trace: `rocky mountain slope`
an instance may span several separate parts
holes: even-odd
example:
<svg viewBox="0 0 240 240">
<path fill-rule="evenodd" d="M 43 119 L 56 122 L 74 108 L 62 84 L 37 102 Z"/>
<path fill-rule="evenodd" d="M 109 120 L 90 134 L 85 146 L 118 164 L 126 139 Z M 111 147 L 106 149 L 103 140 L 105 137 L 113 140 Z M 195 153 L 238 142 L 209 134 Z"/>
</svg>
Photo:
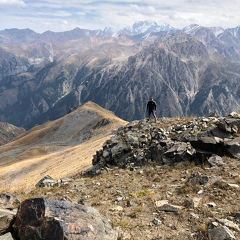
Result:
<svg viewBox="0 0 240 240">
<path fill-rule="evenodd" d="M 15 139 L 11 142 L 0 147 L 0 189 L 12 189 L 31 188 L 40 180 L 43 175 L 48 174 L 58 178 L 66 177 L 82 171 L 91 165 L 91 160 L 94 153 L 111 133 L 118 128 L 126 124 L 126 122 L 118 118 L 111 112 L 103 109 L 92 102 L 88 102 L 67 115 L 54 121 L 50 121 L 40 126 L 33 128 Z"/>
<path fill-rule="evenodd" d="M 154 23 L 141 22 L 129 28 L 130 33 L 124 32 L 114 36 L 109 33 L 113 30 L 93 31 L 78 29 L 63 33 L 47 32 L 37 36 L 30 31 L 23 31 L 22 44 L 12 45 L 18 31 L 14 30 L 12 40 L 1 45 L 4 52 L 10 54 L 2 64 L 2 79 L 0 89 L 0 120 L 29 129 L 48 120 L 54 120 L 67 114 L 68 109 L 89 101 L 93 101 L 105 108 L 110 110 L 123 119 L 127 120 L 142 119 L 145 115 L 146 103 L 150 97 L 154 97 L 158 105 L 158 117 L 187 116 L 205 116 L 212 112 L 222 115 L 232 111 L 239 111 L 239 85 L 240 67 L 239 63 L 240 55 L 240 44 L 238 29 L 206 28 L 196 25 L 192 25 L 182 30 L 164 29 Z M 11 36 L 9 31 L 0 32 L 1 37 L 5 39 Z M 10 64 L 12 58 L 15 64 Z"/>
<path fill-rule="evenodd" d="M 113 234 L 112 239 L 128 239 L 132 240 L 153 239 L 162 239 L 217 240 L 240 239 L 240 216 L 239 199 L 240 195 L 239 176 L 239 162 L 238 157 L 240 153 L 239 142 L 240 117 L 236 112 L 224 117 L 213 116 L 206 118 L 166 118 L 158 119 L 157 122 L 142 120 L 132 122 L 117 130 L 113 136 L 105 141 L 102 149 L 98 149 L 94 162 L 94 166 L 84 173 L 79 173 L 70 179 L 64 179 L 60 181 L 56 178 L 47 177 L 35 188 L 30 191 L 16 193 L 22 202 L 19 208 L 16 219 L 11 230 L 6 225 L 4 233 L 17 235 L 24 237 L 26 227 L 31 226 L 31 234 L 39 234 L 39 224 L 43 230 L 58 226 L 62 235 L 71 235 L 73 239 L 77 238 L 76 233 L 83 234 L 82 230 L 89 235 L 87 239 L 95 239 L 94 231 L 103 234 Z M 14 196 L 8 195 L 7 207 L 12 209 L 14 204 L 19 205 L 20 201 L 14 200 Z M 105 220 L 101 220 L 97 225 L 90 219 L 99 219 L 99 214 L 94 209 L 98 210 Z M 33 214 L 36 208 L 42 213 L 37 216 Z M 6 199 L 6 195 L 0 195 L 0 202 Z M 93 228 L 85 228 L 87 222 L 92 224 Z M 107 230 L 99 232 L 98 225 Z M 52 225 L 47 225 L 50 216 L 52 221 Z M 13 220 L 13 212 L 8 213 Z M 76 226 L 74 233 L 71 226 Z M 27 217 L 28 221 L 21 221 Z M 66 212 L 68 217 L 63 218 Z M 43 231 L 44 235 L 49 231 Z M 37 225 L 35 219 L 39 220 Z M 110 223 L 111 227 L 105 223 Z"/>
</svg>

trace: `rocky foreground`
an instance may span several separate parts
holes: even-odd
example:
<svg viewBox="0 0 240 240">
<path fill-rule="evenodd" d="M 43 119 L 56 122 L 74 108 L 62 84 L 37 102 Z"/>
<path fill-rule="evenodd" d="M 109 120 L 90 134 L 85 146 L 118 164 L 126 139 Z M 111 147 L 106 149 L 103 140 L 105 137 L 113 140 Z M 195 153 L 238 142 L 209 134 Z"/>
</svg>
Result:
<svg viewBox="0 0 240 240">
<path fill-rule="evenodd" d="M 203 239 L 221 240 L 230 239 L 240 239 L 240 209 L 239 205 L 240 193 L 239 157 L 240 151 L 240 117 L 235 113 L 223 118 L 217 117 L 187 119 L 183 118 L 173 119 L 159 119 L 157 123 L 144 120 L 130 123 L 125 127 L 119 129 L 113 137 L 105 142 L 102 149 L 97 152 L 93 160 L 94 166 L 85 173 L 77 175 L 71 179 L 55 181 L 49 177 L 38 183 L 34 190 L 17 194 L 17 200 L 9 207 L 10 199 L 15 199 L 13 195 L 1 195 L 2 207 L 0 218 L 0 239 L 141 239 L 166 239 L 177 240 L 194 239 L 198 240 Z"/>
</svg>

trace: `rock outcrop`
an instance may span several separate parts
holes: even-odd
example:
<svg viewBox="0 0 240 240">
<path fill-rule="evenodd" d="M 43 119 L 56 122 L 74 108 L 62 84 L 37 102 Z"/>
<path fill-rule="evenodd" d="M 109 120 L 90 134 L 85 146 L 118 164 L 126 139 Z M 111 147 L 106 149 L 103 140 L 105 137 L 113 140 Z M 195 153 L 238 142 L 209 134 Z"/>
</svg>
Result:
<svg viewBox="0 0 240 240">
<path fill-rule="evenodd" d="M 98 211 L 91 207 L 70 203 L 66 201 L 57 201 L 40 198 L 33 199 L 26 199 L 19 207 L 15 222 L 13 227 L 19 238 L 23 240 L 26 239 L 52 239 L 56 240 L 65 239 L 76 239 L 88 240 L 93 239 L 117 240 L 118 234 L 112 228 L 106 219 L 103 219 L 100 215 Z"/>
<path fill-rule="evenodd" d="M 93 159 L 93 164 L 100 167 L 117 166 L 125 168 L 130 168 L 136 166 L 143 165 L 150 162 L 157 162 L 160 164 L 179 164 L 188 162 L 203 163 L 211 157 L 219 157 L 225 155 L 238 158 L 240 155 L 240 138 L 237 136 L 240 131 L 240 119 L 237 114 L 219 118 L 215 117 L 201 118 L 196 118 L 190 121 L 186 124 L 179 124 L 171 126 L 165 129 L 161 128 L 161 123 L 162 119 L 155 123 L 149 122 L 145 120 L 131 122 L 125 127 L 120 128 L 115 135 L 104 143 L 102 150 L 97 152 Z M 210 158 L 210 164 L 213 165 L 213 158 Z M 95 166 L 94 170 L 98 169 Z"/>
</svg>

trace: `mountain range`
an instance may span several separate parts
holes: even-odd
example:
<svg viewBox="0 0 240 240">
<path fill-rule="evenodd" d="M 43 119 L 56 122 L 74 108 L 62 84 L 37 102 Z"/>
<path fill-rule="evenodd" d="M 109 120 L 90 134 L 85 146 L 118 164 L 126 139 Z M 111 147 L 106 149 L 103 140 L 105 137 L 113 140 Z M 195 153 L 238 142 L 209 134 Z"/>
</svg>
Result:
<svg viewBox="0 0 240 240">
<path fill-rule="evenodd" d="M 146 117 L 146 104 L 149 98 L 153 97 L 157 103 L 157 117 L 186 116 L 202 116 L 214 112 L 219 115 L 223 115 L 233 111 L 240 111 L 240 27 L 225 29 L 218 27 L 204 27 L 194 24 L 182 29 L 176 29 L 167 24 L 160 26 L 154 22 L 137 22 L 132 26 L 115 31 L 109 27 L 103 30 L 90 30 L 77 28 L 66 32 L 54 32 L 48 31 L 40 34 L 28 29 L 11 29 L 0 31 L 0 120 L 29 129 L 38 124 L 61 117 L 68 113 L 70 109 L 89 101 L 95 102 L 101 106 L 112 111 L 118 116 L 128 121 Z"/>
</svg>

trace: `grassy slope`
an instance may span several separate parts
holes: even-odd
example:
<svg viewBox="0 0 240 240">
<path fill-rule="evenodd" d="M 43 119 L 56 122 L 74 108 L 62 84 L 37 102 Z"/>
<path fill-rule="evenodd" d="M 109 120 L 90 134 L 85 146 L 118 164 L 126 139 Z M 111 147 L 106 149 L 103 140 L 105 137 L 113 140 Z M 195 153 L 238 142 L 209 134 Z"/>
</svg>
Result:
<svg viewBox="0 0 240 240">
<path fill-rule="evenodd" d="M 0 147 L 0 189 L 11 191 L 17 191 L 21 189 L 31 189 L 43 176 L 50 175 L 57 179 L 68 177 L 84 170 L 90 166 L 92 158 L 96 151 L 100 149 L 102 145 L 112 132 L 114 130 L 128 123 L 118 118 L 111 112 L 103 109 L 94 103 L 88 102 L 73 112 L 60 119 L 36 127 L 25 133 L 12 142 Z M 101 125 L 102 119 L 108 119 L 108 125 Z"/>
</svg>

